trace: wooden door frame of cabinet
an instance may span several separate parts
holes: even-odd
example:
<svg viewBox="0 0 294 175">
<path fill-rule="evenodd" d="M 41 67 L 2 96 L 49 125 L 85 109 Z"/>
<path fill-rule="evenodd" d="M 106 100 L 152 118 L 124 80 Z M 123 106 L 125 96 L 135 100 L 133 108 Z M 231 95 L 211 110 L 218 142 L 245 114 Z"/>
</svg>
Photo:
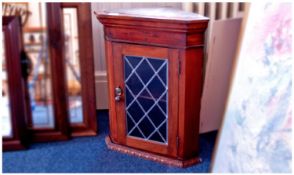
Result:
<svg viewBox="0 0 294 175">
<path fill-rule="evenodd" d="M 61 16 L 62 12 L 60 6 L 62 5 L 59 3 L 46 3 L 47 20 L 48 46 L 48 50 L 51 64 L 50 67 L 52 81 L 51 86 L 53 94 L 53 113 L 55 118 L 54 123 L 54 128 L 35 128 L 29 125 L 29 129 L 32 134 L 32 141 L 38 142 L 49 141 L 68 140 L 70 137 L 70 131 L 68 110 L 67 92 L 65 78 L 65 61 L 64 48 L 63 28 Z"/>
<path fill-rule="evenodd" d="M 7 69 L 9 97 L 10 107 L 11 121 L 12 137 L 3 137 L 3 142 L 2 146 L 4 151 L 25 149 L 28 145 L 30 139 L 28 131 L 26 127 L 26 115 L 28 114 L 24 100 L 18 100 L 25 98 L 25 79 L 22 75 L 20 55 L 23 50 L 23 46 L 21 28 L 21 24 L 20 17 L 12 16 L 7 17 L 2 17 L 2 30 L 4 35 L 5 43 L 5 56 Z"/>
<path fill-rule="evenodd" d="M 61 3 L 60 10 L 62 11 L 63 8 L 76 8 L 77 10 L 78 25 L 79 57 L 81 76 L 81 89 L 83 116 L 83 123 L 74 123 L 70 125 L 71 127 L 72 136 L 92 136 L 97 135 L 98 129 L 97 125 L 96 104 L 95 88 L 94 65 L 94 61 L 92 36 L 91 5 L 90 3 Z M 60 17 L 62 20 L 63 15 L 62 16 Z"/>
<path fill-rule="evenodd" d="M 168 104 L 167 111 L 168 116 L 167 125 L 168 130 L 167 133 L 168 144 L 163 144 L 159 142 L 154 142 L 151 140 L 147 141 L 143 139 L 139 138 L 129 137 L 127 134 L 127 122 L 125 110 L 125 100 L 121 100 L 120 102 L 116 102 L 114 98 L 110 100 L 116 108 L 116 113 L 112 120 L 117 120 L 117 128 L 118 142 L 123 145 L 126 145 L 132 147 L 136 147 L 140 149 L 172 157 L 177 157 L 176 137 L 177 137 L 177 124 L 178 105 L 176 102 L 178 99 L 178 58 L 179 54 L 177 49 L 173 49 L 161 47 L 156 47 L 152 46 L 131 44 L 126 43 L 122 43 L 112 42 L 112 59 L 117 61 L 113 61 L 109 64 L 113 64 L 115 72 L 113 73 L 114 77 L 114 83 L 116 87 L 120 87 L 125 90 L 123 67 L 124 67 L 123 59 L 122 59 L 124 55 L 144 55 L 149 58 L 156 58 L 162 60 L 167 60 L 168 82 Z M 123 91 L 122 99 L 126 99 L 125 94 Z M 110 94 L 115 92 L 110 90 Z"/>
</svg>

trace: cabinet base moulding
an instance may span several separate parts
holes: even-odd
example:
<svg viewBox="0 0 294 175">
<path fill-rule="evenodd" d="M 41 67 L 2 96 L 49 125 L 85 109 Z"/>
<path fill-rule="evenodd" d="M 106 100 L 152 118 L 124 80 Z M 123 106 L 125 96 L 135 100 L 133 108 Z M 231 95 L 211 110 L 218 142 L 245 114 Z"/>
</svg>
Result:
<svg viewBox="0 0 294 175">
<path fill-rule="evenodd" d="M 197 157 L 186 160 L 181 160 L 173 158 L 167 157 L 152 153 L 140 150 L 135 149 L 125 146 L 113 143 L 108 135 L 105 139 L 106 144 L 108 148 L 108 149 L 135 156 L 149 160 L 150 160 L 164 164 L 171 166 L 179 167 L 181 168 L 185 168 L 202 162 L 201 158 Z"/>
</svg>

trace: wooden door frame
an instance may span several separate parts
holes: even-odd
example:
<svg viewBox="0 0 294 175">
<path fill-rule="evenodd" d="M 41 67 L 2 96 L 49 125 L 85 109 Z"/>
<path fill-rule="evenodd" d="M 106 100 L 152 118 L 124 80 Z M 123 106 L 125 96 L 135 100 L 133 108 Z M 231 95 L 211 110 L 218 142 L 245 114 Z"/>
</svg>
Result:
<svg viewBox="0 0 294 175">
<path fill-rule="evenodd" d="M 65 80 L 65 64 L 64 45 L 63 30 L 62 21 L 60 17 L 62 14 L 61 7 L 60 9 L 61 3 L 46 3 L 48 38 L 48 48 L 50 63 L 50 68 L 52 81 L 51 86 L 53 94 L 53 100 L 54 128 L 34 128 L 29 125 L 29 129 L 32 133 L 32 140 L 36 142 L 66 140 L 70 138 L 70 130 L 68 114 L 68 110 L 67 92 Z"/>
<path fill-rule="evenodd" d="M 79 57 L 81 76 L 81 91 L 82 101 L 83 119 L 83 123 L 76 123 L 70 124 L 72 136 L 93 136 L 97 134 L 98 130 L 97 124 L 96 105 L 95 87 L 94 66 L 93 44 L 92 37 L 92 32 L 91 3 L 61 3 L 60 10 L 62 11 L 63 8 L 76 8 L 77 10 L 78 26 L 79 52 Z M 61 14 L 60 18 L 62 19 L 63 15 Z"/>
<path fill-rule="evenodd" d="M 176 103 L 178 100 L 178 65 L 179 53 L 178 49 L 173 49 L 161 47 L 150 46 L 133 44 L 121 43 L 112 43 L 112 56 L 113 54 L 112 62 L 109 64 L 114 64 L 114 79 L 113 79 L 115 87 L 120 87 L 123 89 L 122 102 L 115 102 L 113 98 L 109 100 L 114 103 L 117 123 L 117 136 L 119 144 L 125 145 L 160 154 L 165 155 L 172 157 L 177 157 L 177 145 L 178 123 L 178 104 Z M 127 134 L 126 124 L 125 101 L 124 93 L 125 87 L 124 82 L 123 59 L 122 60 L 123 55 L 128 55 L 128 54 L 136 56 L 144 55 L 144 52 L 148 54 L 144 56 L 156 58 L 160 58 L 168 60 L 168 106 L 167 110 L 168 112 L 167 129 L 168 127 L 167 138 L 168 142 L 167 144 L 151 141 L 146 141 L 142 139 L 133 137 L 128 137 Z"/>
<path fill-rule="evenodd" d="M 20 17 L 12 16 L 7 17 L 2 17 L 2 30 L 5 38 L 5 55 L 7 70 L 10 108 L 12 133 L 12 137 L 3 137 L 3 141 L 2 148 L 3 146 L 3 151 L 24 149 L 27 147 L 30 140 L 29 134 L 26 127 L 26 119 L 27 111 L 25 101 L 19 99 L 25 99 L 25 87 L 26 81 L 22 74 L 21 65 L 21 53 L 23 50 L 23 46 L 21 28 L 21 22 Z"/>
</svg>

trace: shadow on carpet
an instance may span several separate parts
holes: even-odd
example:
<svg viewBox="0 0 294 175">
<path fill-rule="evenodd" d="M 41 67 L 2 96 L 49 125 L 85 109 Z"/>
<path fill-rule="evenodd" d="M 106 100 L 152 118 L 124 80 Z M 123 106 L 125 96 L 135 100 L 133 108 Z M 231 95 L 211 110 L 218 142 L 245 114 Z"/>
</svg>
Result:
<svg viewBox="0 0 294 175">
<path fill-rule="evenodd" d="M 202 163 L 188 168 L 177 168 L 164 165 L 155 162 L 124 154 L 113 151 L 107 149 L 104 139 L 108 132 L 108 111 L 99 111 L 98 115 L 99 117 L 99 135 L 94 137 L 74 138 L 68 141 L 44 143 L 38 143 L 32 144 L 28 150 L 23 151 L 7 152 L 3 153 L 3 173 L 39 173 L 43 172 L 68 173 L 89 173 L 94 172 L 101 173 L 105 172 L 116 173 L 131 173 L 135 172 L 148 173 L 146 172 L 155 173 L 171 173 L 176 172 L 180 173 L 190 172 L 188 173 L 208 172 L 216 136 L 216 132 L 209 133 L 200 135 L 200 156 L 203 161 Z"/>
</svg>

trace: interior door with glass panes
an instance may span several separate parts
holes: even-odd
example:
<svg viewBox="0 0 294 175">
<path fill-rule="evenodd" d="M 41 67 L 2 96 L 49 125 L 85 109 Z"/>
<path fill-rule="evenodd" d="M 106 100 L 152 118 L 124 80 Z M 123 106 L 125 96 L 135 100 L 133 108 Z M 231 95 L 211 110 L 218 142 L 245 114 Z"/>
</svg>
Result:
<svg viewBox="0 0 294 175">
<path fill-rule="evenodd" d="M 33 141 L 42 141 L 65 140 L 72 136 L 88 136 L 97 134 L 97 128 L 94 77 L 94 66 L 92 38 L 91 11 L 91 3 L 59 3 L 27 2 L 21 3 L 5 2 L 3 5 L 3 16 L 9 16 L 14 13 L 14 9 L 20 9 L 22 16 L 22 22 L 21 26 L 23 34 L 23 46 L 31 66 L 31 70 L 28 74 L 25 88 L 28 92 L 25 99 L 27 107 L 27 127 L 31 132 Z M 5 121 L 5 128 L 9 128 L 9 117 Z"/>
<path fill-rule="evenodd" d="M 28 133 L 26 129 L 26 124 L 25 120 L 29 112 L 26 110 L 25 97 L 27 92 L 25 86 L 27 74 L 23 72 L 28 70 L 27 64 L 25 64 L 23 51 L 23 47 L 21 29 L 21 21 L 19 17 L 13 16 L 7 17 L 2 17 L 2 44 L 1 67 L 1 77 L 2 81 L 1 86 L 2 95 L 0 103 L 0 110 L 2 122 L 1 123 L 1 127 L 3 142 L 3 151 L 12 150 L 23 149 L 27 146 L 30 139 Z"/>
<path fill-rule="evenodd" d="M 115 106 L 116 110 L 118 130 L 118 142 L 125 145 L 160 154 L 176 157 L 177 153 L 176 143 L 177 133 L 177 121 L 178 107 L 177 103 L 178 93 L 178 50 L 173 49 L 145 46 L 129 44 L 112 43 L 113 48 L 112 52 L 113 56 L 114 76 L 114 87 L 113 91 L 114 95 Z"/>
<path fill-rule="evenodd" d="M 65 46 L 65 59 L 66 81 L 69 115 L 71 131 L 71 136 L 89 136 L 97 134 L 96 102 L 95 89 L 94 65 L 93 50 L 91 14 L 91 3 L 61 3 L 63 27 L 63 33 L 65 40 L 64 44 Z"/>
<path fill-rule="evenodd" d="M 22 102 L 26 104 L 26 114 L 27 112 L 26 121 L 27 128 L 30 132 L 32 137 L 32 141 L 43 141 L 64 140 L 69 138 L 70 131 L 68 117 L 65 77 L 64 62 L 63 32 L 62 19 L 61 20 L 62 13 L 59 3 L 26 2 L 20 3 L 6 2 L 2 4 L 3 6 L 3 16 L 10 16 L 16 13 L 13 9 L 18 9 L 20 15 L 21 13 L 22 23 L 19 27 L 22 28 L 22 37 L 19 42 L 23 45 L 23 49 L 26 54 L 26 58 L 24 62 L 30 63 L 30 71 L 27 72 L 25 84 L 23 88 L 19 86 L 14 86 L 13 88 L 25 89 L 27 92 L 23 98 L 18 98 L 19 103 Z M 12 74 L 20 70 L 20 68 L 15 68 L 12 72 L 8 72 L 8 78 Z M 9 95 L 14 95 L 14 92 L 10 92 Z M 20 44 L 15 41 L 15 45 Z M 5 125 L 9 126 L 7 121 Z M 13 108 L 11 111 L 15 111 Z"/>
</svg>

